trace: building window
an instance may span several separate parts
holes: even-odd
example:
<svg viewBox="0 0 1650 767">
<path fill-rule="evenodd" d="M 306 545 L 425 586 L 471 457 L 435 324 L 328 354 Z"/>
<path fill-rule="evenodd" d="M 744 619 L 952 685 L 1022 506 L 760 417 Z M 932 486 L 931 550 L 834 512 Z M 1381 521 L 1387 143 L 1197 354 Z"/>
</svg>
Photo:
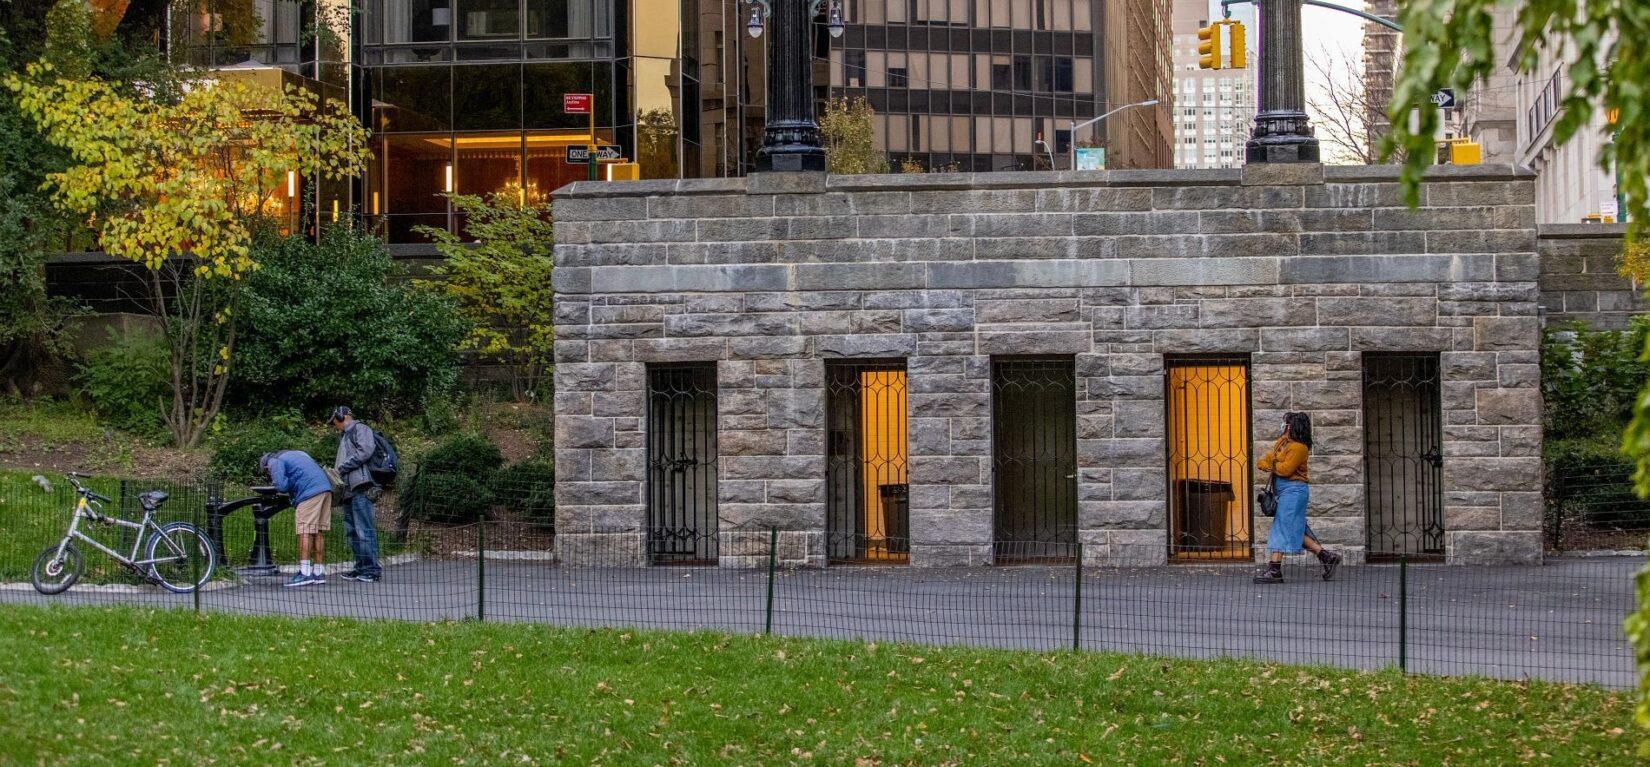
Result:
<svg viewBox="0 0 1650 767">
<path fill-rule="evenodd" d="M 901 67 L 892 67 L 888 69 L 888 87 L 909 87 L 908 69 Z"/>
<path fill-rule="evenodd" d="M 843 77 L 849 87 L 863 87 L 866 82 L 866 52 L 862 49 L 847 49 L 844 54 Z"/>
<path fill-rule="evenodd" d="M 1014 80 L 1012 90 L 1027 91 L 1032 91 L 1032 62 L 1030 56 L 1014 56 L 1013 61 L 1013 70 Z"/>
<path fill-rule="evenodd" d="M 459 39 L 464 40 L 491 40 L 520 38 L 520 9 L 515 0 L 459 0 L 457 8 L 457 20 L 459 24 Z"/>
<path fill-rule="evenodd" d="M 1068 57 L 1038 57 L 1038 90 L 1044 92 L 1068 93 L 1073 91 L 1073 68 L 1072 59 Z"/>
<path fill-rule="evenodd" d="M 1007 92 L 1013 90 L 1011 65 L 1005 63 L 999 64 L 993 63 L 991 67 L 991 86 L 994 91 Z"/>
</svg>

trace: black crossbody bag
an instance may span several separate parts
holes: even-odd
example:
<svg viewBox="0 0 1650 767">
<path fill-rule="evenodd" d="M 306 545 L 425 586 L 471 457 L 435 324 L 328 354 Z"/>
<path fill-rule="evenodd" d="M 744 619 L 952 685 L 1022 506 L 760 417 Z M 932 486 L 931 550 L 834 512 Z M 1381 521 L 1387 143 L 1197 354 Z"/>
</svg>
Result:
<svg viewBox="0 0 1650 767">
<path fill-rule="evenodd" d="M 1266 517 L 1275 517 L 1278 505 L 1278 500 L 1275 488 L 1275 484 L 1277 476 L 1275 473 L 1269 473 L 1269 480 L 1259 493 L 1258 500 L 1262 514 Z"/>
</svg>

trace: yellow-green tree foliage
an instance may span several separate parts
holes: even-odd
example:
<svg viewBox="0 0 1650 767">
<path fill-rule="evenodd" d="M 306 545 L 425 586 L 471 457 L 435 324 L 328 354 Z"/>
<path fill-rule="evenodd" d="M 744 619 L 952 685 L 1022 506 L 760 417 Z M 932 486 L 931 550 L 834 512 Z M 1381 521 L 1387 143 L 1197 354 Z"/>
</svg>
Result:
<svg viewBox="0 0 1650 767">
<path fill-rule="evenodd" d="M 1625 202 L 1630 242 L 1644 242 L 1650 225 L 1650 57 L 1650 2 L 1631 0 L 1410 0 L 1398 4 L 1405 53 L 1389 108 L 1392 130 L 1382 145 L 1387 152 L 1404 151 L 1404 189 L 1410 204 L 1416 204 L 1421 174 L 1432 160 L 1440 110 L 1427 108 L 1427 96 L 1446 86 L 1467 93 L 1505 63 L 1507 52 L 1496 50 L 1495 10 L 1516 12 L 1517 66 L 1525 72 L 1533 71 L 1544 54 L 1556 54 L 1562 61 L 1564 91 L 1553 135 L 1560 145 L 1590 126 L 1599 110 L 1605 114 L 1613 135 L 1595 160 L 1614 174 Z M 1625 624 L 1635 647 L 1641 679 L 1641 701 L 1636 715 L 1640 725 L 1650 729 L 1650 571 L 1638 575 L 1639 612 Z M 1638 396 L 1633 419 L 1622 438 L 1623 450 L 1637 461 L 1635 483 L 1640 496 L 1650 496 L 1650 389 L 1648 385 Z M 1634 269 L 1631 252 L 1624 267 Z"/>
<path fill-rule="evenodd" d="M 641 177 L 645 179 L 671 179 L 681 177 L 678 165 L 678 130 L 673 113 L 667 108 L 655 108 L 640 112 L 637 119 L 638 147 L 637 161 L 640 166 Z"/>
<path fill-rule="evenodd" d="M 462 347 L 508 369 L 517 398 L 545 399 L 548 392 L 539 391 L 552 364 L 553 339 L 552 268 L 553 229 L 550 202 L 536 203 L 508 194 L 486 197 L 451 195 L 452 205 L 465 221 L 463 238 L 444 229 L 422 228 L 421 232 L 433 239 L 445 262 L 431 271 L 445 279 L 432 285 L 454 297 L 472 328 Z"/>
<path fill-rule="evenodd" d="M 149 304 L 166 329 L 172 350 L 172 402 L 165 419 L 176 444 L 195 446 L 218 413 L 233 361 L 235 314 L 242 278 L 258 267 L 249 250 L 253 230 L 272 213 L 284 209 L 288 173 L 333 179 L 359 174 L 369 156 L 365 131 L 344 104 L 297 89 L 277 90 L 237 80 L 184 76 L 170 83 L 121 84 L 90 77 L 61 78 L 49 63 L 38 63 L 4 82 L 47 140 L 70 154 L 71 166 L 47 178 L 58 206 L 83 218 L 107 254 L 144 265 L 151 272 Z"/>
<path fill-rule="evenodd" d="M 819 123 L 827 155 L 827 169 L 829 173 L 843 175 L 888 173 L 889 167 L 886 156 L 875 149 L 873 124 L 874 110 L 863 97 L 856 97 L 852 99 L 831 98 Z"/>
</svg>

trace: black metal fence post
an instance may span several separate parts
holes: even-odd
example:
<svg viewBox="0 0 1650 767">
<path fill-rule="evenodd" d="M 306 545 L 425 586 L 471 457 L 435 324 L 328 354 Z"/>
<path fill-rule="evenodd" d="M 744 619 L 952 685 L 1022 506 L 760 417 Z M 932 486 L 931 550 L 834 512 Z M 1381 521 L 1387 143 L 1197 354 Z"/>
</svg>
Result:
<svg viewBox="0 0 1650 767">
<path fill-rule="evenodd" d="M 1074 652 L 1081 651 L 1082 580 L 1084 568 L 1082 543 L 1078 541 L 1074 575 L 1073 625 L 1072 648 Z"/>
<path fill-rule="evenodd" d="M 477 523 L 477 558 L 478 562 L 477 621 L 485 622 L 486 588 L 486 547 L 485 534 L 486 522 L 484 520 Z"/>
<path fill-rule="evenodd" d="M 1399 572 L 1400 579 L 1398 601 L 1399 614 L 1398 619 L 1399 645 L 1399 666 L 1402 673 L 1407 673 L 1407 656 L 1408 652 L 1407 641 L 1407 594 L 1408 572 L 1408 559 L 1406 555 L 1400 557 Z"/>
<path fill-rule="evenodd" d="M 764 635 L 772 635 L 774 597 L 777 541 L 777 527 L 770 527 L 770 541 L 768 563 Z"/>
<path fill-rule="evenodd" d="M 191 567 L 190 577 L 195 586 L 192 592 L 193 608 L 198 615 L 201 611 L 201 593 L 207 584 L 201 583 L 200 572 L 201 566 L 198 557 L 191 556 L 189 560 Z M 200 524 L 200 513 L 205 509 L 204 508 L 192 510 L 195 516 L 191 521 L 196 524 L 197 529 L 205 529 Z M 199 548 L 200 543 L 198 537 L 191 535 L 189 545 Z M 215 559 L 217 554 L 213 551 L 207 551 L 209 557 Z"/>
</svg>

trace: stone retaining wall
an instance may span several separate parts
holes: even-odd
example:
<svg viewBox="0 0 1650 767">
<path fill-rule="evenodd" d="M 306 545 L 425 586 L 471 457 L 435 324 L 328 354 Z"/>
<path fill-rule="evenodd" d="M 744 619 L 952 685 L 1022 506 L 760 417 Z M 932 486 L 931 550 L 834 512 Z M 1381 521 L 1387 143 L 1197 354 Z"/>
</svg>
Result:
<svg viewBox="0 0 1650 767">
<path fill-rule="evenodd" d="M 765 562 L 768 526 L 780 527 L 780 556 L 789 565 L 825 563 L 825 361 L 838 358 L 904 359 L 909 373 L 909 498 L 912 565 L 988 564 L 993 530 L 990 362 L 999 355 L 1062 355 L 1076 360 L 1079 537 L 1092 564 L 1154 564 L 1167 557 L 1164 355 L 1216 353 L 1248 355 L 1257 456 L 1286 409 L 1311 412 L 1319 438 L 1313 458 L 1312 524 L 1327 542 L 1361 556 L 1366 541 L 1361 356 L 1367 352 L 1439 353 L 1442 378 L 1444 517 L 1451 563 L 1534 562 L 1541 558 L 1541 406 L 1538 383 L 1538 262 L 1532 177 L 1495 165 L 1434 170 L 1415 211 L 1400 201 L 1394 169 L 1256 165 L 1243 171 L 1141 171 L 833 177 L 777 173 L 737 179 L 570 185 L 556 193 L 558 545 L 571 562 L 616 544 L 641 548 L 646 529 L 645 370 L 653 362 L 714 361 L 718 376 L 721 555 L 726 566 Z M 1266 519 L 1256 517 L 1255 544 L 1264 545 Z"/>
<path fill-rule="evenodd" d="M 1617 273 L 1617 262 L 1625 235 L 1626 225 L 1563 224 L 1539 227 L 1538 249 L 1542 262 L 1540 282 L 1542 314 L 1549 325 L 1572 322 L 1581 322 L 1596 329 L 1624 329 L 1632 315 L 1650 312 L 1650 302 L 1645 299 L 1645 286 L 1632 284 Z"/>
</svg>

